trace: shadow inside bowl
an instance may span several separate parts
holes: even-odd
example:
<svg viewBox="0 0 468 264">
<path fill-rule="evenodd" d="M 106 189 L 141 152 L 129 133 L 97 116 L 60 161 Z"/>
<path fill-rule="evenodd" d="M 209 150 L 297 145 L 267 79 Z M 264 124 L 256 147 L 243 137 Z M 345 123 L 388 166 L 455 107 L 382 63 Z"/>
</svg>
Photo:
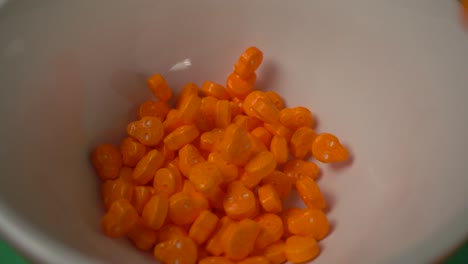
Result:
<svg viewBox="0 0 468 264">
<path fill-rule="evenodd" d="M 327 204 L 327 208 L 323 211 L 326 213 L 330 213 L 334 206 L 336 201 L 336 198 L 334 194 L 330 192 L 322 190 L 322 194 Z"/>
</svg>

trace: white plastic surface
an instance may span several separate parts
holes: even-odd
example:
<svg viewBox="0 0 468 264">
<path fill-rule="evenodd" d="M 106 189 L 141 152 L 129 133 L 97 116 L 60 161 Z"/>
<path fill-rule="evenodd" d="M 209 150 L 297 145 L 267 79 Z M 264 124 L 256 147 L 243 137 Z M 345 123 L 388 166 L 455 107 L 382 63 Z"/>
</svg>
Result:
<svg viewBox="0 0 468 264">
<path fill-rule="evenodd" d="M 199 84 L 208 79 L 223 83 L 240 53 L 248 46 L 255 45 L 263 50 L 266 58 L 259 73 L 259 86 L 277 91 L 285 97 L 289 105 L 306 105 L 318 118 L 318 130 L 336 133 L 353 153 L 353 164 L 341 168 L 322 166 L 324 174 L 319 183 L 332 207 L 329 216 L 334 226 L 333 233 L 321 243 L 322 253 L 313 263 L 424 263 L 439 258 L 468 235 L 468 139 L 468 73 L 468 34 L 459 26 L 457 1 L 425 0 L 400 0 L 234 1 L 129 1 L 123 0 L 31 1 L 10 1 L 0 8 L 0 233 L 36 262 L 53 263 L 154 263 L 152 256 L 142 254 L 126 241 L 106 238 L 100 232 L 101 209 L 97 181 L 89 161 L 91 149 L 106 140 L 116 144 L 124 134 L 126 122 L 134 118 L 137 105 L 151 96 L 145 85 L 145 79 L 152 73 L 161 72 L 176 91 L 189 80 Z M 191 61 L 190 67 L 171 67 L 187 59 Z"/>
</svg>

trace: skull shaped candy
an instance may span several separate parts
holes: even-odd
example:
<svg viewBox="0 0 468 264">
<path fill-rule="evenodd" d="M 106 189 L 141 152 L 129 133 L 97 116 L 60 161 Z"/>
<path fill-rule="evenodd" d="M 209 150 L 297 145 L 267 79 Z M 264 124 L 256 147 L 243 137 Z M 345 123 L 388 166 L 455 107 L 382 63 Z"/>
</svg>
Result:
<svg viewBox="0 0 468 264">
<path fill-rule="evenodd" d="M 324 133 L 317 136 L 312 144 L 312 148 L 311 146 L 313 156 L 319 161 L 325 163 L 335 162 L 339 162 L 347 160 L 349 155 L 348 150 L 342 145 L 337 137 L 331 134 Z"/>
<path fill-rule="evenodd" d="M 144 145 L 149 146 L 155 146 L 162 140 L 164 133 L 163 127 L 162 123 L 160 119 L 156 117 L 146 116 L 139 120 L 130 123 L 127 128 L 127 133 L 131 136 L 135 138 Z"/>
</svg>

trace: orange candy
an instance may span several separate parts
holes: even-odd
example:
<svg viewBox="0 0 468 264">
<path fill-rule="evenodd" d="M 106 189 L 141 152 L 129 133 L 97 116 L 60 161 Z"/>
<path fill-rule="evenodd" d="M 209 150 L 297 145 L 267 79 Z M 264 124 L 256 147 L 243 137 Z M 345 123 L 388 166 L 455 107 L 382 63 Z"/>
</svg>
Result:
<svg viewBox="0 0 468 264">
<path fill-rule="evenodd" d="M 180 122 L 182 122 L 182 124 L 193 124 L 198 117 L 200 113 L 201 102 L 201 98 L 196 95 L 191 95 L 193 96 L 188 96 L 182 100 L 180 105 L 178 109 L 179 110 L 179 114 Z"/>
<path fill-rule="evenodd" d="M 267 98 L 262 91 L 252 91 L 252 92 L 248 94 L 246 98 L 244 100 L 242 106 L 243 104 L 243 109 L 245 113 L 247 116 L 251 116 L 259 118 L 258 115 L 258 114 L 255 110 L 254 112 L 253 106 L 257 101 L 262 100 L 266 100 Z"/>
<path fill-rule="evenodd" d="M 193 166 L 201 162 L 205 161 L 204 157 L 203 157 L 195 146 L 191 144 L 187 144 L 179 150 L 178 155 L 179 153 L 179 163 L 178 165 L 180 170 L 185 177 L 188 177 Z"/>
<path fill-rule="evenodd" d="M 230 225 L 234 223 L 235 222 L 228 217 L 226 216 L 219 221 L 218 222 L 218 227 L 214 234 L 208 240 L 206 244 L 206 250 L 210 253 L 215 256 L 217 256 L 221 255 L 224 251 L 223 243 L 222 240 L 225 232 L 228 228 Z"/>
<path fill-rule="evenodd" d="M 285 244 L 283 241 L 279 241 L 275 243 L 274 243 L 269 246 L 263 251 L 263 255 L 268 258 L 271 264 L 281 264 L 285 262 L 286 261 L 286 257 L 284 251 Z"/>
<path fill-rule="evenodd" d="M 218 222 L 218 217 L 210 211 L 206 210 L 201 212 L 192 225 L 189 231 L 189 236 L 196 244 L 200 245 L 204 243 L 209 237 L 215 229 Z"/>
<path fill-rule="evenodd" d="M 314 208 L 307 208 L 297 212 L 290 215 L 285 224 L 289 233 L 296 235 L 307 236 L 311 236 L 318 240 L 322 240 L 329 232 L 330 228 L 328 220 L 326 216 L 322 210 Z"/>
<path fill-rule="evenodd" d="M 215 126 L 219 128 L 226 128 L 231 122 L 232 114 L 232 110 L 230 102 L 226 100 L 218 100 L 216 104 L 215 117 Z"/>
<path fill-rule="evenodd" d="M 184 192 L 191 195 L 198 194 L 202 195 L 196 190 L 196 189 L 194 184 L 190 181 L 188 180 L 184 180 L 182 192 Z"/>
<path fill-rule="evenodd" d="M 120 178 L 115 180 L 106 180 L 101 187 L 101 191 L 104 203 L 105 208 L 109 208 L 114 202 L 121 199 L 125 199 L 128 201 L 132 201 L 133 191 L 133 185 L 129 182 Z"/>
<path fill-rule="evenodd" d="M 291 207 L 284 210 L 281 215 L 283 221 L 284 227 L 284 237 L 287 237 L 291 235 L 291 234 L 289 231 L 289 222 L 300 217 L 302 213 L 302 209 L 295 207 Z"/>
<path fill-rule="evenodd" d="M 307 108 L 303 107 L 299 106 L 301 107 L 289 108 L 285 108 L 280 111 L 279 121 L 286 127 L 292 130 L 295 130 L 299 128 L 304 126 L 307 127 L 312 128 L 314 124 L 314 119 L 313 121 L 312 113 Z"/>
<path fill-rule="evenodd" d="M 155 97 L 159 99 L 161 101 L 166 101 L 170 100 L 172 96 L 172 92 L 164 78 L 159 74 L 156 74 L 149 78 L 147 82 L 148 86 Z"/>
<path fill-rule="evenodd" d="M 223 138 L 224 134 L 224 129 L 218 128 L 216 128 L 212 130 L 201 134 L 200 139 L 200 148 L 205 151 L 211 152 L 215 151 L 217 147 L 220 143 Z"/>
<path fill-rule="evenodd" d="M 251 154 L 254 155 L 258 154 L 259 153 L 268 151 L 267 147 L 266 147 L 262 141 L 250 133 L 248 133 L 248 137 L 251 145 Z"/>
<path fill-rule="evenodd" d="M 175 170 L 167 168 L 160 168 L 156 173 L 153 180 L 153 186 L 156 194 L 168 197 L 173 194 L 178 190 L 182 189 L 182 179 L 180 174 Z"/>
<path fill-rule="evenodd" d="M 92 162 L 96 170 L 99 177 L 103 180 L 114 179 L 118 177 L 120 170 L 122 166 L 122 157 L 120 152 L 117 148 L 110 144 L 101 144 L 93 151 L 92 156 Z"/>
<path fill-rule="evenodd" d="M 216 208 L 223 208 L 222 202 L 224 195 L 223 191 L 219 187 L 223 181 L 223 177 L 220 170 L 214 162 L 201 162 L 194 166 L 191 170 L 189 176 L 190 181 L 192 182 L 196 190 L 202 193 L 209 201 L 212 206 Z"/>
<path fill-rule="evenodd" d="M 348 159 L 349 154 L 347 150 L 340 142 L 337 137 L 331 134 L 324 133 L 317 136 L 313 142 L 311 147 L 313 156 L 319 161 L 325 163 L 335 162 L 339 162 L 344 161 Z"/>
<path fill-rule="evenodd" d="M 238 108 L 242 111 L 240 112 L 243 112 L 243 106 L 242 108 L 243 102 L 243 100 L 236 97 L 232 97 L 234 98 L 231 98 L 231 102 L 236 105 L 236 108 Z M 238 115 L 240 115 L 243 113 L 238 113 Z"/>
<path fill-rule="evenodd" d="M 160 144 L 160 146 L 156 149 L 160 152 L 161 152 L 164 157 L 164 161 L 166 165 L 168 163 L 175 159 L 175 151 L 171 149 L 166 145 L 164 144 Z"/>
<path fill-rule="evenodd" d="M 200 263 L 201 260 L 209 257 L 210 255 L 202 246 L 198 246 L 197 251 L 197 260 L 198 262 L 196 263 Z"/>
<path fill-rule="evenodd" d="M 132 241 L 136 247 L 142 250 L 147 251 L 151 249 L 152 249 L 155 244 L 157 239 L 157 235 L 155 231 L 141 223 L 137 223 L 128 234 L 128 236 Z"/>
<path fill-rule="evenodd" d="M 283 170 L 293 183 L 294 183 L 299 179 L 303 178 L 304 177 L 309 177 L 313 179 L 317 178 L 319 174 L 319 169 L 317 165 L 315 163 L 302 160 L 298 159 L 293 159 L 295 160 L 289 160 L 284 166 Z"/>
<path fill-rule="evenodd" d="M 242 54 L 238 60 L 234 67 L 234 72 L 238 74 L 240 77 L 244 78 L 248 77 L 255 72 L 262 62 L 263 60 L 263 53 L 258 48 L 254 47 L 248 47 Z"/>
<path fill-rule="evenodd" d="M 199 89 L 197 85 L 193 83 L 187 83 L 179 95 L 177 99 L 176 106 L 177 109 L 179 109 L 186 99 L 192 96 L 198 96 L 199 94 Z"/>
<path fill-rule="evenodd" d="M 260 232 L 260 227 L 258 223 L 253 220 L 249 219 L 245 219 L 237 223 L 234 223 L 229 226 L 224 233 L 223 237 L 222 242 L 224 246 L 226 257 L 235 260 L 241 260 L 248 256 L 254 249 L 255 242 L 257 237 Z"/>
<path fill-rule="evenodd" d="M 276 107 L 279 111 L 280 110 L 284 109 L 284 102 L 280 95 L 277 93 L 273 91 L 268 91 L 264 93 Z"/>
<path fill-rule="evenodd" d="M 280 164 L 284 164 L 288 159 L 289 153 L 288 148 L 288 144 L 285 138 L 280 136 L 275 135 L 272 139 L 270 145 L 270 150 L 273 154 L 275 157 L 277 163 Z"/>
<path fill-rule="evenodd" d="M 293 157 L 302 159 L 306 157 L 306 155 L 310 152 L 311 148 L 311 143 L 315 139 L 316 135 L 315 131 L 308 127 L 299 127 L 294 133 L 291 138 L 290 143 L 290 147 L 291 153 Z"/>
<path fill-rule="evenodd" d="M 203 192 L 203 193 L 208 200 L 210 204 L 211 207 L 215 209 L 223 209 L 224 205 L 223 206 L 223 202 L 225 195 L 225 193 L 221 187 L 215 187 L 215 188 L 209 191 L 207 191 Z"/>
<path fill-rule="evenodd" d="M 279 116 L 280 112 L 273 103 L 263 92 L 259 91 L 254 91 L 248 95 L 245 99 L 243 103 L 243 108 L 245 113 L 249 116 L 253 116 L 258 118 L 264 122 L 275 124 L 279 122 Z"/>
<path fill-rule="evenodd" d="M 270 143 L 272 139 L 272 134 L 267 130 L 263 127 L 258 127 L 251 131 L 252 135 L 253 135 L 259 139 L 263 142 L 266 147 L 270 146 Z"/>
<path fill-rule="evenodd" d="M 320 250 L 317 243 L 315 239 L 309 236 L 310 237 L 294 236 L 290 236 L 286 241 L 284 250 L 287 260 L 293 263 L 300 263 L 308 261 L 313 259 L 319 254 Z"/>
<path fill-rule="evenodd" d="M 192 264 L 196 263 L 197 259 L 198 249 L 194 241 L 187 237 L 183 236 L 178 236 L 180 237 L 175 237 L 167 241 L 157 244 L 154 250 L 154 255 L 156 258 L 164 263 Z"/>
<path fill-rule="evenodd" d="M 201 98 L 201 102 L 200 111 L 202 115 L 203 116 L 213 125 L 214 125 L 216 113 L 216 105 L 218 101 L 218 99 L 214 97 L 210 96 L 209 96 Z"/>
<path fill-rule="evenodd" d="M 146 147 L 142 144 L 140 143 L 136 140 L 130 137 L 126 137 L 122 142 L 120 146 L 120 150 L 122 155 L 122 159 L 123 163 L 125 166 L 134 167 L 138 162 L 146 153 Z"/>
<path fill-rule="evenodd" d="M 194 196 L 188 193 L 184 192 L 179 192 L 172 195 L 169 199 L 169 217 L 171 221 L 175 224 L 180 225 L 185 225 L 193 223 L 200 213 L 200 212 L 209 208 L 208 201 L 201 196 Z"/>
<path fill-rule="evenodd" d="M 157 241 L 158 243 L 167 241 L 179 236 L 188 236 L 187 232 L 181 227 L 174 224 L 165 224 L 158 230 L 157 235 L 158 233 Z"/>
<path fill-rule="evenodd" d="M 231 124 L 225 129 L 224 137 L 219 146 L 219 150 L 223 159 L 228 162 L 237 165 L 242 165 L 246 163 L 249 158 L 249 155 L 251 147 L 250 141 L 248 137 L 247 132 L 244 128 L 239 126 L 235 124 Z"/>
<path fill-rule="evenodd" d="M 205 192 L 209 192 L 220 185 L 223 181 L 223 178 L 221 172 L 217 166 L 214 162 L 202 162 L 193 166 L 190 172 L 189 177 L 190 181 L 194 184 L 195 189 L 203 193 Z"/>
<path fill-rule="evenodd" d="M 252 217 L 256 214 L 258 209 L 255 195 L 240 182 L 238 181 L 230 183 L 227 189 L 226 195 L 223 202 L 226 215 L 235 220 L 240 220 L 246 218 Z"/>
<path fill-rule="evenodd" d="M 162 140 L 164 133 L 163 125 L 160 119 L 156 117 L 147 116 L 137 121 L 131 122 L 127 127 L 127 133 L 131 136 L 135 138 L 144 145 L 149 146 L 155 146 Z"/>
<path fill-rule="evenodd" d="M 284 173 L 280 171 L 276 170 L 269 175 L 263 179 L 262 179 L 261 183 L 264 185 L 270 185 L 275 188 L 275 189 L 279 196 L 282 200 L 289 196 L 290 193 L 292 189 L 292 183 L 288 176 Z"/>
<path fill-rule="evenodd" d="M 241 179 L 241 180 L 247 188 L 252 188 L 257 185 L 264 178 L 274 171 L 276 167 L 276 163 L 274 155 L 271 152 L 265 151 L 257 154 L 245 165 L 244 170 L 245 168 L 245 173 Z"/>
<path fill-rule="evenodd" d="M 459 1 L 461 5 L 461 6 L 460 10 L 461 20 L 463 26 L 466 27 L 468 26 L 468 1 L 466 0 L 461 0 Z"/>
<path fill-rule="evenodd" d="M 305 221 L 309 219 L 304 218 L 304 209 L 298 208 L 290 208 L 282 215 L 284 223 L 284 226 L 288 234 L 297 235 L 310 235 L 311 231 L 310 230 L 310 224 Z"/>
<path fill-rule="evenodd" d="M 197 263 L 200 264 L 236 264 L 228 259 L 229 258 L 224 257 L 214 256 L 210 256 L 212 257 L 207 257 L 202 259 Z"/>
<path fill-rule="evenodd" d="M 133 207 L 127 199 L 121 199 L 116 201 L 112 204 L 107 212 L 104 216 L 102 220 L 102 227 L 105 235 L 115 238 L 124 236 L 124 235 L 128 234 L 137 223 L 139 218 L 137 211 Z"/>
<path fill-rule="evenodd" d="M 210 117 L 206 116 L 201 112 L 201 108 L 200 107 L 200 111 L 197 116 L 194 122 L 200 132 L 201 133 L 206 132 L 211 130 L 215 127 L 214 125 L 214 121 Z"/>
<path fill-rule="evenodd" d="M 245 259 L 238 262 L 236 263 L 241 264 L 270 264 L 270 263 L 269 259 L 263 256 L 252 256 L 254 257 L 249 257 Z"/>
<path fill-rule="evenodd" d="M 259 224 L 260 228 L 260 232 L 256 240 L 255 245 L 255 249 L 263 249 L 268 246 L 275 242 L 279 241 L 283 234 L 284 230 L 282 219 L 276 214 L 271 214 L 267 213 L 259 216 L 254 220 Z"/>
<path fill-rule="evenodd" d="M 229 99 L 229 96 L 224 87 L 216 83 L 209 81 L 205 81 L 202 86 L 201 91 L 205 96 L 212 96 L 216 98 L 221 100 L 225 100 Z"/>
<path fill-rule="evenodd" d="M 148 100 L 141 104 L 138 109 L 138 119 L 141 119 L 146 116 L 150 116 L 160 118 L 161 120 L 165 119 L 167 115 L 170 110 L 170 107 L 168 103 L 164 101 L 156 101 Z"/>
<path fill-rule="evenodd" d="M 234 97 L 230 102 L 231 110 L 233 118 L 234 116 L 243 114 L 243 101 L 241 99 Z"/>
<path fill-rule="evenodd" d="M 237 97 L 241 99 L 245 98 L 248 94 L 252 92 L 254 84 L 256 80 L 256 76 L 255 73 L 253 73 L 245 79 L 241 77 L 237 74 L 233 73 L 228 76 L 226 83 L 226 90 L 228 94 L 232 97 Z"/>
<path fill-rule="evenodd" d="M 168 113 L 166 118 L 163 123 L 163 129 L 165 134 L 169 134 L 171 132 L 175 129 L 183 124 L 180 118 L 180 111 L 175 109 L 171 109 Z"/>
<path fill-rule="evenodd" d="M 164 156 L 159 151 L 154 149 L 150 151 L 139 161 L 134 170 L 132 176 L 133 180 L 137 183 L 142 185 L 147 183 L 152 180 L 157 170 L 163 165 L 164 161 Z"/>
<path fill-rule="evenodd" d="M 262 125 L 263 125 L 263 122 L 257 118 L 253 116 L 248 116 L 244 115 L 240 114 L 242 115 L 236 115 L 233 121 L 233 123 L 234 123 L 244 128 L 249 132 Z"/>
<path fill-rule="evenodd" d="M 133 195 L 132 204 L 135 208 L 139 214 L 141 214 L 143 210 L 144 207 L 151 197 L 155 194 L 155 190 L 152 187 L 148 186 L 135 186 L 134 188 Z"/>
<path fill-rule="evenodd" d="M 239 177 L 239 168 L 233 164 L 231 164 L 227 162 L 223 159 L 222 158 L 220 154 L 216 152 L 211 152 L 208 157 L 208 161 L 215 163 L 218 168 L 220 171 L 223 179 L 223 183 L 229 183 L 235 180 Z"/>
<path fill-rule="evenodd" d="M 175 130 L 174 130 L 164 138 L 164 143 L 167 148 L 174 151 L 179 149 L 185 145 L 192 142 L 194 140 L 199 136 L 199 132 L 198 128 L 194 125 L 187 125 L 176 128 Z"/>
<path fill-rule="evenodd" d="M 284 138 L 289 142 L 292 136 L 293 132 L 288 128 L 280 124 L 275 124 L 265 123 L 264 126 L 268 131 L 274 135 L 280 136 Z"/>
<path fill-rule="evenodd" d="M 282 202 L 279 195 L 276 190 L 272 185 L 264 185 L 258 188 L 258 195 L 260 203 L 265 211 L 271 213 L 278 213 L 282 211 Z"/>
<path fill-rule="evenodd" d="M 168 211 L 168 201 L 167 197 L 158 195 L 154 195 L 145 205 L 142 214 L 142 219 L 145 225 L 152 228 L 152 229 L 157 230 L 163 225 L 166 219 Z"/>
<path fill-rule="evenodd" d="M 296 189 L 303 202 L 310 208 L 326 209 L 327 205 L 325 200 L 318 186 L 315 182 L 311 177 L 303 177 L 298 179 L 296 183 Z"/>
<path fill-rule="evenodd" d="M 119 174 L 119 178 L 130 183 L 134 182 L 133 181 L 132 177 L 133 171 L 133 169 L 128 167 L 122 167 L 120 170 Z"/>
<path fill-rule="evenodd" d="M 180 175 L 179 162 L 179 157 L 176 157 L 170 161 L 166 163 L 166 167 L 170 169 L 176 170 L 179 175 Z"/>
</svg>

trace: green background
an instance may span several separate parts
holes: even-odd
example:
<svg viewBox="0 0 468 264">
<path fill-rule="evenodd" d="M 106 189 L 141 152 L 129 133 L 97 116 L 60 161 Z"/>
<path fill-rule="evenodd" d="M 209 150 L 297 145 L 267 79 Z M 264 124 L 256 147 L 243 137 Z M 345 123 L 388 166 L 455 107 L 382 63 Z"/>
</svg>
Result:
<svg viewBox="0 0 468 264">
<path fill-rule="evenodd" d="M 31 264 L 23 258 L 13 249 L 4 241 L 0 241 L 0 263 L 17 264 Z M 442 263 L 449 264 L 468 264 L 468 241 L 464 245 L 445 261 Z"/>
</svg>

